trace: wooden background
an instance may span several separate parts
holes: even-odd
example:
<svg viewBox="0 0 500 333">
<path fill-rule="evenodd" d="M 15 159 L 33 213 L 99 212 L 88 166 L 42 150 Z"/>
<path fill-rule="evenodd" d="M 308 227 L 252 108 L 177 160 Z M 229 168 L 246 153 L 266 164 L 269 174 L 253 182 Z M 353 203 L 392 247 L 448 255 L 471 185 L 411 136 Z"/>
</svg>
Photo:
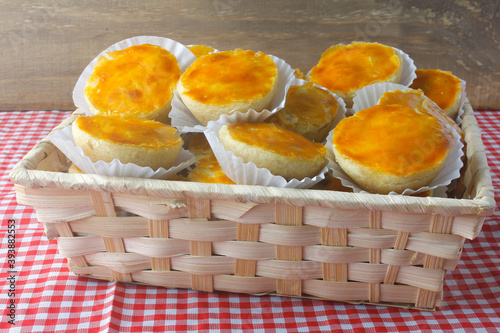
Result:
<svg viewBox="0 0 500 333">
<path fill-rule="evenodd" d="M 355 40 L 376 41 L 402 49 L 413 58 L 418 68 L 438 68 L 451 71 L 467 82 L 467 94 L 474 108 L 500 108 L 500 7 L 500 2 L 496 0 L 467 1 L 463 0 L 436 1 L 370 0 L 358 1 L 322 0 L 282 0 L 276 1 L 228 0 L 113 1 L 77 0 L 2 1 L 0 5 L 0 110 L 73 110 L 74 106 L 71 95 L 74 84 L 85 66 L 101 51 L 119 40 L 140 35 L 153 35 L 167 37 L 185 44 L 207 44 L 221 50 L 243 48 L 266 52 L 284 59 L 293 67 L 306 72 L 315 64 L 324 50 L 333 44 Z"/>
</svg>

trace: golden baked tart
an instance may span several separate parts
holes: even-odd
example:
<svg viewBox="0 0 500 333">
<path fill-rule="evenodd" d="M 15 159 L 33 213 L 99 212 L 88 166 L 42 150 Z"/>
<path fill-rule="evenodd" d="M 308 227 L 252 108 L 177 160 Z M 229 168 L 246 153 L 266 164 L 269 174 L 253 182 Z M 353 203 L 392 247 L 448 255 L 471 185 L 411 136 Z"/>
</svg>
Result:
<svg viewBox="0 0 500 333">
<path fill-rule="evenodd" d="M 272 123 L 260 123 L 238 122 L 238 123 L 222 126 L 219 132 L 219 140 L 226 150 L 231 151 L 237 156 L 241 157 L 245 163 L 253 162 L 258 168 L 265 168 L 275 175 L 281 176 L 288 180 L 293 179 L 303 179 L 307 177 L 311 178 L 317 175 L 325 165 L 326 159 L 326 147 L 321 144 L 313 142 L 294 132 Z"/>
<path fill-rule="evenodd" d="M 278 82 L 278 69 L 271 57 L 261 52 L 237 49 L 237 50 L 210 53 L 195 60 L 182 75 L 179 82 L 178 89 L 181 99 L 193 115 L 205 126 L 209 121 L 219 119 L 222 114 L 231 114 L 237 111 L 245 112 L 251 109 L 261 111 L 270 105 L 276 93 Z"/>
<path fill-rule="evenodd" d="M 224 172 L 221 167 L 213 152 L 211 153 L 199 158 L 196 163 L 194 170 L 190 172 L 187 176 L 186 180 L 189 181 L 207 183 L 232 184 L 234 183 Z"/>
<path fill-rule="evenodd" d="M 208 183 L 235 184 L 232 180 L 228 178 L 222 169 L 211 148 L 204 134 L 202 133 L 194 133 L 189 142 L 188 150 L 195 155 L 196 160 L 193 171 L 189 172 L 185 180 L 190 181 Z"/>
<path fill-rule="evenodd" d="M 186 47 L 198 58 L 201 56 L 211 53 L 215 51 L 215 49 L 209 46 L 201 44 L 202 45 L 193 45 Z"/>
<path fill-rule="evenodd" d="M 333 132 L 332 148 L 336 159 L 342 169 L 364 190 L 374 193 L 387 194 L 392 191 L 400 194 L 406 189 L 416 190 L 431 183 L 444 167 L 451 149 L 454 143 L 453 135 L 446 125 L 435 117 L 429 114 L 408 106 L 394 104 L 392 105 L 376 105 L 367 109 L 359 111 L 352 116 L 344 119 L 336 126 Z"/>
<path fill-rule="evenodd" d="M 171 101 L 173 97 L 173 92 L 181 75 L 181 71 L 176 58 L 172 53 L 158 46 L 149 44 L 131 46 L 122 50 L 108 52 L 99 58 L 84 88 L 84 95 L 92 112 L 96 114 L 122 115 L 132 117 L 156 120 L 162 122 L 168 122 L 168 114 L 171 109 Z"/>
<path fill-rule="evenodd" d="M 460 80 L 450 72 L 437 69 L 418 69 L 415 71 L 416 77 L 410 86 L 412 89 L 421 89 L 425 95 L 437 104 L 451 119 L 455 120 L 458 114 L 462 97 L 462 84 Z"/>
<path fill-rule="evenodd" d="M 453 127 L 461 137 L 464 135 L 463 131 L 457 123 L 452 119 L 436 104 L 427 97 L 424 94 L 422 90 L 411 89 L 401 90 L 396 90 L 385 92 L 380 98 L 377 104 L 380 105 L 390 105 L 394 104 L 405 105 L 414 108 L 416 108 L 423 112 L 426 112 L 436 117 L 444 123 Z"/>
<path fill-rule="evenodd" d="M 335 97 L 327 91 L 316 86 L 307 81 L 304 85 L 291 86 L 287 93 L 284 108 L 279 111 L 271 117 L 270 121 L 278 124 L 303 136 L 312 141 L 323 142 L 328 134 L 333 128 L 334 124 L 334 120 L 338 110 L 339 104 Z"/>
<path fill-rule="evenodd" d="M 308 75 L 310 81 L 326 88 L 342 97 L 345 102 L 347 107 L 352 107 L 353 101 L 352 101 L 358 90 L 368 85 L 378 82 L 387 82 L 398 83 L 401 77 L 403 68 L 403 58 L 394 48 L 377 43 L 354 42 L 348 45 L 338 44 L 330 47 L 322 54 L 317 65 L 312 68 Z"/>
<path fill-rule="evenodd" d="M 184 142 L 174 127 L 153 120 L 118 116 L 95 115 L 93 116 L 80 116 L 72 123 L 72 131 L 75 143 L 94 163 L 100 160 L 107 162 L 117 159 L 124 163 L 132 163 L 144 167 L 151 167 L 154 171 L 162 167 L 168 170 L 173 164 L 179 154 Z"/>
</svg>

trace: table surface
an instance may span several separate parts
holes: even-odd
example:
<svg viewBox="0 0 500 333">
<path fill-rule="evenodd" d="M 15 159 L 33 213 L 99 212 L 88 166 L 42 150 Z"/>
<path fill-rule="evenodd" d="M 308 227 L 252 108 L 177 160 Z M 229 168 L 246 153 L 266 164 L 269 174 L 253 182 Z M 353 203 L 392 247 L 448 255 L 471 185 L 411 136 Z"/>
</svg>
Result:
<svg viewBox="0 0 500 333">
<path fill-rule="evenodd" d="M 32 207 L 17 204 L 14 189 L 8 175 L 15 164 L 40 140 L 70 113 L 62 111 L 30 111 L 26 112 L 0 112 L 0 143 L 0 208 L 2 245 L 0 253 L 2 267 L 0 277 L 2 288 L 0 293 L 1 311 L 0 331 L 19 332 L 117 332 L 180 331 L 203 332 L 247 331 L 262 332 L 326 332 L 335 331 L 358 332 L 441 332 L 445 331 L 464 332 L 498 332 L 500 328 L 500 226 L 500 211 L 485 220 L 482 231 L 476 239 L 465 242 L 461 259 L 455 270 L 446 274 L 443 289 L 443 305 L 435 311 L 422 311 L 397 308 L 271 296 L 260 297 L 219 292 L 207 293 L 188 290 L 168 289 L 103 281 L 76 276 L 68 270 L 66 259 L 57 252 L 57 240 L 48 241 Z M 500 111 L 475 111 L 481 129 L 495 189 L 500 187 Z M 9 243 L 14 251 L 13 268 L 9 268 L 8 255 Z"/>
</svg>

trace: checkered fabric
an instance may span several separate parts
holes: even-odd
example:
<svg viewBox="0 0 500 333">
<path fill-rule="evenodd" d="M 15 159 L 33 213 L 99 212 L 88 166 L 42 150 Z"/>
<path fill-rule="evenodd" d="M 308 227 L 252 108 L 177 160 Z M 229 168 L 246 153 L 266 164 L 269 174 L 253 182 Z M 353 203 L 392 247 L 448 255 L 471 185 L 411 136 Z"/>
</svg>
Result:
<svg viewBox="0 0 500 333">
<path fill-rule="evenodd" d="M 2 259 L 0 305 L 1 313 L 0 332 L 166 332 L 173 331 L 202 332 L 328 332 L 335 331 L 358 332 L 497 332 L 500 328 L 500 211 L 485 221 L 482 231 L 476 239 L 465 242 L 462 257 L 456 269 L 445 276 L 442 307 L 432 312 L 366 305 L 353 305 L 345 303 L 271 296 L 254 296 L 219 292 L 211 293 L 115 283 L 75 276 L 68 270 L 66 260 L 58 254 L 56 241 L 48 241 L 44 235 L 42 225 L 38 223 L 33 208 L 16 204 L 14 188 L 7 175 L 18 160 L 22 158 L 36 142 L 45 137 L 50 130 L 68 116 L 69 112 L 55 111 L 35 111 L 31 112 L 0 112 L 0 201 L 0 208 L 2 245 L 0 255 Z M 477 111 L 476 116 L 481 129 L 495 188 L 500 188 L 500 111 Z M 9 267 L 8 255 L 9 233 L 10 229 L 15 229 L 15 266 Z"/>
</svg>

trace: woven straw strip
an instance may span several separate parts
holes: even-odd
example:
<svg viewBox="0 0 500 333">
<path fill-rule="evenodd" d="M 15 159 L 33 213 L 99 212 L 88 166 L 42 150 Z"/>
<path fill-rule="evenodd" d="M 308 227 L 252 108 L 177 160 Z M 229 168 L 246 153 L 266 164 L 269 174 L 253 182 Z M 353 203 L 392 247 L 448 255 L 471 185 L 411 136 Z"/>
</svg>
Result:
<svg viewBox="0 0 500 333">
<path fill-rule="evenodd" d="M 261 203 L 259 204 L 251 202 L 242 202 L 226 200 L 211 200 L 212 217 L 214 218 L 234 221 L 247 224 L 257 224 L 275 222 L 275 205 L 271 203 Z"/>
<path fill-rule="evenodd" d="M 90 265 L 87 267 L 73 266 L 71 262 L 68 262 L 69 269 L 75 274 L 89 277 L 94 278 L 107 280 L 111 281 L 115 281 L 111 269 L 107 267 L 103 266 Z"/>
<path fill-rule="evenodd" d="M 398 273 L 399 269 L 399 265 L 397 264 L 390 264 L 388 267 L 385 278 L 384 279 L 384 284 L 394 284 L 397 278 Z M 405 251 L 404 250 L 406 246 L 408 240 L 409 234 L 408 232 L 399 232 L 396 241 L 394 245 L 394 251 L 399 251 L 400 253 L 404 253 Z"/>
<path fill-rule="evenodd" d="M 134 238 L 125 238 L 124 241 L 126 248 L 129 252 L 137 253 L 150 258 L 169 258 L 189 254 L 189 241 L 169 238 L 147 238 L 138 237 Z"/>
<path fill-rule="evenodd" d="M 210 200 L 201 199 L 187 198 L 188 218 L 202 218 L 201 225 L 212 222 L 207 222 L 211 217 L 210 204 Z M 213 276 L 209 274 L 191 272 L 191 288 L 195 290 L 213 292 Z M 189 246 L 189 251 L 192 256 L 197 256 L 212 257 L 212 248 L 211 241 L 204 237 L 200 237 L 204 240 L 191 240 Z M 194 229 L 190 228 L 184 230 L 191 234 L 195 230 L 200 231 L 201 228 Z M 176 268 L 175 261 L 172 264 L 172 268 L 180 270 L 186 270 Z M 174 238 L 174 230 L 172 230 L 172 235 Z M 208 232 L 210 229 L 206 228 Z"/>
<path fill-rule="evenodd" d="M 36 207 L 38 222 L 52 222 L 56 223 L 60 222 L 63 216 L 65 221 L 69 221 L 95 215 L 95 211 L 90 197 L 88 191 L 80 191 L 52 188 L 27 188 L 19 185 L 15 185 L 16 194 L 16 198 L 19 204 L 27 204 Z"/>
<path fill-rule="evenodd" d="M 98 252 L 85 256 L 90 265 L 97 266 L 104 266 L 110 268 L 112 271 L 113 278 L 115 281 L 128 282 L 132 282 L 131 275 L 129 274 L 140 270 L 151 269 L 151 263 L 150 258 L 134 253 L 116 252 L 108 251 L 106 248 L 106 252 Z M 116 276 L 130 279 L 130 281 L 116 280 Z"/>
<path fill-rule="evenodd" d="M 239 244 L 248 245 L 247 242 L 249 242 L 250 246 L 259 245 L 258 241 L 259 239 L 260 225 L 256 224 L 247 224 L 237 223 L 237 231 L 236 240 L 238 241 L 233 244 Z M 254 277 L 256 274 L 256 267 L 257 261 L 255 260 L 262 256 L 251 255 L 248 259 L 236 259 L 235 264 L 235 269 L 234 274 L 237 276 Z M 222 250 L 224 253 L 224 250 L 214 244 L 214 251 L 217 253 Z M 236 253 L 232 248 L 227 253 L 228 255 Z M 247 247 L 244 252 L 240 256 L 245 254 L 249 252 Z"/>
<path fill-rule="evenodd" d="M 167 198 L 149 197 L 138 195 L 134 195 L 123 193 L 113 193 L 113 199 L 116 209 L 124 210 L 130 213 L 144 217 L 151 220 L 166 220 L 174 218 L 178 218 L 187 216 L 187 209 L 184 200 Z"/>
<path fill-rule="evenodd" d="M 310 295 L 318 297 L 322 299 L 327 299 L 343 301 L 357 302 L 368 299 L 369 291 L 369 285 L 363 283 L 353 282 L 340 282 L 316 280 L 311 280 L 307 281 L 304 281 L 304 292 Z M 380 287 L 380 294 L 379 299 L 386 304 L 406 304 L 411 305 L 418 291 L 415 287 L 400 285 L 386 285 L 382 284 Z M 366 303 L 362 301 L 361 303 Z"/>
<path fill-rule="evenodd" d="M 74 235 L 68 222 L 63 222 L 55 224 L 56 229 L 59 235 L 66 237 L 73 238 Z M 69 260 L 73 261 L 73 264 L 79 266 L 88 266 L 88 264 L 86 260 L 85 259 L 84 255 L 80 254 L 76 254 L 74 255 L 66 255 L 69 262 Z"/>
<path fill-rule="evenodd" d="M 219 241 L 227 241 L 236 239 L 237 227 L 236 223 L 229 221 L 209 221 L 207 218 L 202 217 L 198 218 L 193 218 L 173 219 L 169 221 L 169 234 L 171 238 L 191 240 L 192 242 L 199 241 L 201 242 L 206 241 L 212 242 Z"/>
<path fill-rule="evenodd" d="M 326 258 L 330 260 L 334 260 L 332 256 L 328 253 L 336 250 L 343 256 L 348 248 L 346 248 L 348 241 L 348 230 L 345 228 L 321 228 L 321 243 L 328 252 L 325 252 L 317 254 L 320 258 Z M 350 260 L 340 259 L 339 263 L 327 263 L 323 262 L 322 267 L 322 276 L 323 280 L 334 281 L 339 281 L 343 282 L 348 280 L 348 268 L 347 264 Z M 305 257 L 308 258 L 308 251 L 304 250 Z M 337 249 L 334 247 L 340 247 Z M 328 248 L 330 246 L 333 248 Z"/>
<path fill-rule="evenodd" d="M 453 226 L 453 217 L 437 215 L 436 213 L 432 222 L 430 232 L 440 234 L 450 234 Z M 420 289 L 416 299 L 415 303 L 417 307 L 429 307 L 433 306 L 436 302 L 437 293 L 433 292 L 426 289 Z M 442 272 L 444 278 L 445 271 L 442 269 L 444 262 L 442 258 L 430 255 L 427 254 L 424 259 L 423 268 L 430 268 L 442 271 Z"/>
<path fill-rule="evenodd" d="M 369 229 L 382 229 L 382 215 L 380 211 L 370 211 L 369 218 Z M 376 303 L 380 302 L 380 283 L 369 283 L 369 302 Z M 369 264 L 380 264 L 381 260 L 381 248 L 369 248 Z"/>
<path fill-rule="evenodd" d="M 260 227 L 260 234 L 259 241 L 279 245 L 292 247 L 295 246 L 302 246 L 318 244 L 320 242 L 321 232 L 318 228 L 310 226 L 298 226 L 274 224 L 262 224 Z"/>
<path fill-rule="evenodd" d="M 265 260 L 275 258 L 276 250 L 274 245 L 270 244 L 263 243 L 251 241 L 228 241 L 224 242 L 213 242 L 213 253 L 217 255 L 221 255 L 234 258 L 238 261 L 242 262 L 247 261 Z M 235 270 L 235 275 L 245 276 L 247 275 L 243 275 L 237 274 L 237 270 Z"/>
<path fill-rule="evenodd" d="M 102 237 L 112 237 L 119 238 L 136 237 L 149 236 L 148 220 L 142 217 L 130 216 L 123 217 L 109 216 L 95 216 L 69 222 L 72 229 L 75 233 L 100 235 Z"/>
<path fill-rule="evenodd" d="M 151 238 L 168 239 L 169 233 L 168 220 L 149 220 L 149 233 Z M 170 258 L 159 257 L 151 256 L 151 266 L 153 270 L 158 271 L 169 270 L 171 269 Z M 127 247 L 130 252 L 130 248 Z"/>
<path fill-rule="evenodd" d="M 168 288 L 173 288 L 192 289 L 192 285 L 191 276 L 189 273 L 178 271 L 163 271 L 145 270 L 133 272 L 132 276 L 135 282 Z"/>
<path fill-rule="evenodd" d="M 78 256 L 84 257 L 88 255 L 93 254 L 97 252 L 105 251 L 105 247 L 104 242 L 102 237 L 98 237 L 93 235 L 91 236 L 65 237 L 58 237 L 58 249 L 59 253 L 65 257 L 72 258 Z M 76 263 L 78 261 L 74 261 L 75 266 L 89 266 L 86 264 Z"/>
<path fill-rule="evenodd" d="M 116 217 L 116 213 L 111 193 L 99 191 L 90 191 L 90 194 L 94 209 L 97 216 L 103 216 Z M 119 253 L 125 253 L 126 251 L 123 239 L 114 237 L 103 237 L 103 240 L 105 248 L 108 253 L 118 252 Z M 121 271 L 114 269 L 112 272 L 113 277 L 116 281 L 127 282 L 129 283 L 132 282 L 132 278 L 128 271 Z M 89 257 L 87 255 L 87 260 Z"/>
<path fill-rule="evenodd" d="M 291 227 L 293 226 L 302 226 L 302 207 L 278 203 L 275 205 L 276 213 L 276 226 L 289 226 L 281 229 L 285 229 L 292 230 L 292 238 L 280 238 L 278 234 L 273 234 L 273 238 L 278 240 L 276 247 L 276 260 L 297 261 L 293 264 L 303 264 L 302 257 L 302 244 L 292 241 L 301 239 L 300 234 L 294 236 L 293 232 L 299 229 Z M 296 275 L 293 267 L 283 269 L 279 269 L 280 273 L 272 277 L 276 278 L 276 291 L 280 294 L 300 297 L 302 294 L 302 275 Z M 267 276 L 258 272 L 266 266 L 258 265 L 257 272 L 258 275 Z M 298 227 L 301 231 L 305 227 Z M 261 233 L 263 231 L 261 226 Z M 262 233 L 261 240 L 263 240 Z"/>
</svg>

